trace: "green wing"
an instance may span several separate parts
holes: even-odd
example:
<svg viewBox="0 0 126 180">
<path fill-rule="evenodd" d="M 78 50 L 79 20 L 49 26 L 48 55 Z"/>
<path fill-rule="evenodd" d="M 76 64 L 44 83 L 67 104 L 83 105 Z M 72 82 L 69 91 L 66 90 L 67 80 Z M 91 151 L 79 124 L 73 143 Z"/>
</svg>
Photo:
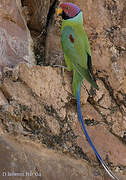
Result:
<svg viewBox="0 0 126 180">
<path fill-rule="evenodd" d="M 84 32 L 80 30 L 78 30 L 82 28 L 78 28 L 77 30 L 71 26 L 65 26 L 62 31 L 61 36 L 61 41 L 63 50 L 66 57 L 73 63 L 73 62 L 78 63 L 78 64 L 86 69 L 88 68 L 87 65 L 87 54 L 91 54 L 90 51 L 90 47 L 89 49 L 90 45 L 88 48 L 88 45 L 85 40 L 86 39 L 84 35 Z M 71 42 L 70 37 L 71 36 L 73 38 L 74 42 Z M 86 54 L 85 52 L 86 52 L 87 52 Z"/>
<path fill-rule="evenodd" d="M 61 41 L 64 54 L 65 61 L 69 70 L 74 70 L 73 82 L 73 86 L 74 96 L 76 96 L 77 88 L 78 85 L 82 83 L 83 78 L 84 78 L 89 82 L 90 82 L 93 87 L 97 89 L 98 89 L 98 87 L 96 83 L 92 77 L 93 77 L 92 65 L 91 60 L 91 53 L 89 44 L 87 36 L 83 28 L 80 30 L 82 28 L 75 28 L 71 26 L 65 26 L 62 30 L 61 37 Z M 76 74 L 75 72 L 76 70 Z M 76 87 L 75 85 L 76 83 Z"/>
</svg>

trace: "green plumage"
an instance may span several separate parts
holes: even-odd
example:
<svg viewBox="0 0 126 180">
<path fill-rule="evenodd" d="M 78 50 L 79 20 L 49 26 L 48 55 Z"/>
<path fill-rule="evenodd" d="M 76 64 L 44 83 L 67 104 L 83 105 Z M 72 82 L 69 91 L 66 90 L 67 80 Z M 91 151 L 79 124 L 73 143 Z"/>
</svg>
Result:
<svg viewBox="0 0 126 180">
<path fill-rule="evenodd" d="M 80 12 L 76 17 L 69 19 L 65 20 L 64 19 L 62 23 L 61 34 L 61 41 L 64 54 L 65 61 L 68 69 L 69 71 L 73 70 L 73 91 L 75 98 L 76 96 L 77 90 L 81 85 L 83 81 L 83 77 L 84 78 L 95 88 L 98 89 L 98 87 L 94 79 L 93 78 L 92 66 L 91 59 L 91 52 L 89 43 L 88 38 L 84 30 L 83 23 L 83 19 L 82 12 Z"/>
</svg>

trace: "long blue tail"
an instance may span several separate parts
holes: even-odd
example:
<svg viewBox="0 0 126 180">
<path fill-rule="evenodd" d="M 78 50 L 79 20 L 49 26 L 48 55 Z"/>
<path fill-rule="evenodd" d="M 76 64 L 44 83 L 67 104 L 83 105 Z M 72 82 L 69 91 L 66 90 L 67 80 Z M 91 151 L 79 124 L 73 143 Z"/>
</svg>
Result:
<svg viewBox="0 0 126 180">
<path fill-rule="evenodd" d="M 111 178 L 115 180 L 119 180 L 112 172 L 105 163 L 99 154 L 90 138 L 86 129 L 86 127 L 83 121 L 83 117 L 81 111 L 80 95 L 80 89 L 79 87 L 76 95 L 77 102 L 77 106 L 78 118 L 80 122 L 84 133 L 87 139 L 95 154 L 101 163 L 104 168 Z"/>
</svg>

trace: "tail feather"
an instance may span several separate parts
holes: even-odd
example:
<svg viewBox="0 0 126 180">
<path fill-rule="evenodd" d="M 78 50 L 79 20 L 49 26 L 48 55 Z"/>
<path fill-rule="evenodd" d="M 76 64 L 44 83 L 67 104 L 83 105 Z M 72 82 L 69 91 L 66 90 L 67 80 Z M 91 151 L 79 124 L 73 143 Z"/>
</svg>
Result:
<svg viewBox="0 0 126 180">
<path fill-rule="evenodd" d="M 80 87 L 77 92 L 76 98 L 77 100 L 77 104 L 78 118 L 82 127 L 84 133 L 87 139 L 95 154 L 101 163 L 104 168 L 111 178 L 115 180 L 119 180 L 108 167 L 103 160 L 99 154 L 90 138 L 86 129 L 86 127 L 83 121 L 83 117 L 81 111 L 80 95 Z"/>
<path fill-rule="evenodd" d="M 99 90 L 99 89 L 98 85 L 97 85 L 95 80 L 93 79 L 92 78 L 90 75 L 89 71 L 86 69 L 85 69 L 78 64 L 76 64 L 72 63 L 73 66 L 76 71 L 80 76 L 81 78 L 85 78 L 92 86 L 93 87 L 98 90 Z"/>
</svg>

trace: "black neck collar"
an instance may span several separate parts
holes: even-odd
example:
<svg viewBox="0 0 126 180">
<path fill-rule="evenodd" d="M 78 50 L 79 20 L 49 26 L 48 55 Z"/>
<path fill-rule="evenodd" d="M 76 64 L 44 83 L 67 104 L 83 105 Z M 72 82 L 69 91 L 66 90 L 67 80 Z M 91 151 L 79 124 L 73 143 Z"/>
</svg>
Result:
<svg viewBox="0 0 126 180">
<path fill-rule="evenodd" d="M 81 11 L 77 12 L 79 13 L 77 14 L 73 17 L 70 17 L 66 15 L 64 11 L 63 10 L 62 15 L 63 20 L 66 20 L 71 19 L 78 15 Z"/>
</svg>

